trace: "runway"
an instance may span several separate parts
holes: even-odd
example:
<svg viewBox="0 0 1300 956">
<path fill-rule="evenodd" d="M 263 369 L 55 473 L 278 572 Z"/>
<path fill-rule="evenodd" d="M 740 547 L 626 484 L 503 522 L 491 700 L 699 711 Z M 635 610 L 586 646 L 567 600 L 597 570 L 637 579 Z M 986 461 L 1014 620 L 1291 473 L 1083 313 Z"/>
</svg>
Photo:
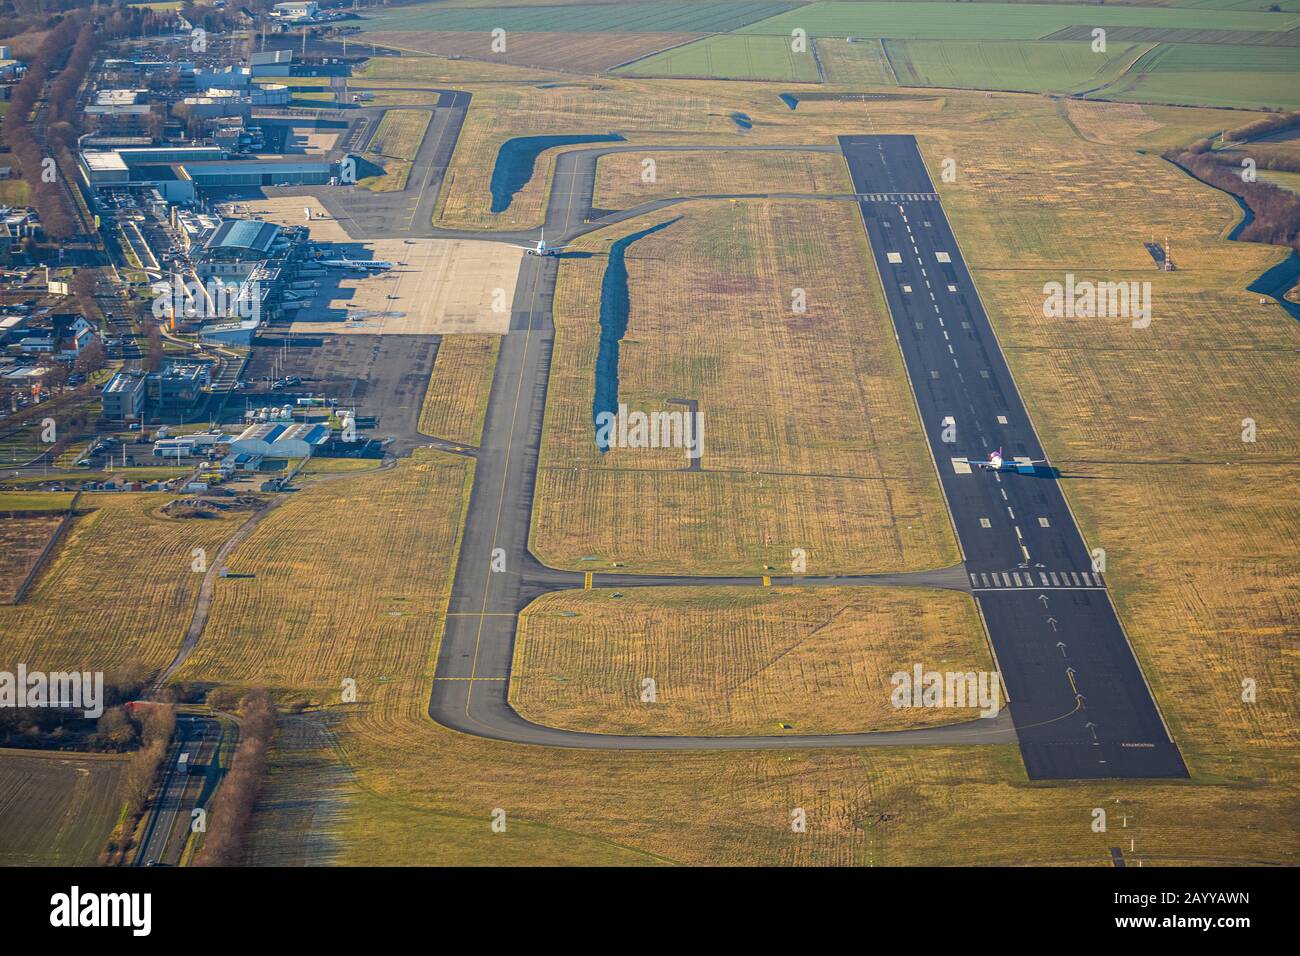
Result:
<svg viewBox="0 0 1300 956">
<path fill-rule="evenodd" d="M 984 459 L 999 446 L 1007 458 L 1046 459 L 913 137 L 872 135 L 840 137 L 862 215 L 927 438 L 965 559 L 972 590 L 985 619 L 1009 699 L 1027 771 L 1031 779 L 1186 777 L 1187 771 L 1177 747 L 1171 740 L 1096 568 L 1050 466 L 997 472 L 962 469 L 952 458 Z"/>
</svg>

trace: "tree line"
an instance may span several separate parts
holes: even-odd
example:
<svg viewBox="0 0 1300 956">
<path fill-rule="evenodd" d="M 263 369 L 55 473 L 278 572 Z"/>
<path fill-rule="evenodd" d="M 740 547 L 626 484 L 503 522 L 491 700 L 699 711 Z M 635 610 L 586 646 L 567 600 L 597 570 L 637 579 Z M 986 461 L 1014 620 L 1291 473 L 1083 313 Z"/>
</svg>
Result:
<svg viewBox="0 0 1300 956">
<path fill-rule="evenodd" d="M 268 751 L 276 730 L 276 709 L 269 692 L 257 688 L 245 695 L 240 705 L 240 740 L 230 766 L 212 802 L 207 833 L 194 861 L 196 866 L 231 866 L 240 864 L 249 823 L 265 776 Z"/>
<path fill-rule="evenodd" d="M 166 703 L 146 704 L 138 708 L 135 717 L 138 722 L 140 746 L 127 761 L 120 778 L 118 794 L 123 804 L 123 813 L 101 856 L 101 862 L 111 864 L 126 862 L 129 851 L 135 847 L 135 834 L 168 753 L 170 742 L 175 733 L 176 717 L 174 705 Z"/>
<path fill-rule="evenodd" d="M 1300 195 L 1275 185 L 1257 180 L 1249 181 L 1243 178 L 1239 155 L 1233 166 L 1223 162 L 1214 154 L 1189 150 L 1167 152 L 1167 158 L 1197 178 L 1237 197 L 1245 203 L 1251 212 L 1251 219 L 1236 237 L 1242 240 L 1288 246 L 1300 251 Z"/>
<path fill-rule="evenodd" d="M 82 117 L 77 97 L 102 41 L 133 35 L 143 24 L 144 11 L 119 8 L 103 18 L 81 11 L 70 13 L 53 25 L 27 63 L 27 71 L 12 91 L 9 109 L 0 125 L 0 136 L 15 156 L 19 168 L 28 186 L 48 239 L 68 240 L 78 234 L 74 212 L 69 206 L 67 191 L 46 173 L 46 158 L 54 158 L 61 176 L 75 176 L 76 164 L 74 154 Z M 47 108 L 44 146 L 38 142 L 28 119 L 44 98 Z M 75 189 L 75 179 L 68 184 Z"/>
<path fill-rule="evenodd" d="M 14 155 L 23 177 L 27 182 L 46 235 L 53 239 L 67 238 L 74 234 L 72 219 L 60 186 L 44 177 L 46 155 L 32 131 L 29 118 L 42 96 L 46 82 L 67 50 L 76 44 L 81 28 L 80 17 L 70 17 L 63 20 L 49 32 L 29 62 L 27 71 L 23 78 L 12 90 L 9 108 L 0 127 L 0 134 Z"/>
</svg>

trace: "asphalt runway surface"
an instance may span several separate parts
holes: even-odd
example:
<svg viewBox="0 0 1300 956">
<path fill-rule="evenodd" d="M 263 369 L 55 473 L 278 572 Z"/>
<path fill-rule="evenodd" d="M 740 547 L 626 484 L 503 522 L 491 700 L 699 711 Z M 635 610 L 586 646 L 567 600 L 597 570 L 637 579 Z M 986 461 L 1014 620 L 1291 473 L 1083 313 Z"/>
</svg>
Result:
<svg viewBox="0 0 1300 956">
<path fill-rule="evenodd" d="M 859 206 L 938 473 L 965 557 L 972 590 L 983 614 L 1007 691 L 1028 775 L 1032 779 L 1186 777 L 1187 772 L 1177 746 L 1172 742 L 1098 573 L 1050 464 L 1022 471 L 963 471 L 952 458 L 984 459 L 999 446 L 1007 458 L 1046 459 L 912 136 L 847 136 L 840 139 L 856 192 L 863 196 Z M 944 441 L 945 426 L 955 426 L 954 442 Z"/>
</svg>

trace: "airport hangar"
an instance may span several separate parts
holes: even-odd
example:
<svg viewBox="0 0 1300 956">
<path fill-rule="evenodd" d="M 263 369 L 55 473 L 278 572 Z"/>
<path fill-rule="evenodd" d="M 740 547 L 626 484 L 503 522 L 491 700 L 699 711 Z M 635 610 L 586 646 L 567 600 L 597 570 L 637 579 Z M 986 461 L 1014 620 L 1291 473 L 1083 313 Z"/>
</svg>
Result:
<svg viewBox="0 0 1300 956">
<path fill-rule="evenodd" d="M 199 188 L 227 189 L 284 185 L 324 185 L 340 175 L 340 163 L 323 159 L 233 159 L 217 147 L 190 146 L 186 147 L 140 147 L 82 151 L 79 158 L 81 173 L 88 186 L 95 191 L 121 191 L 133 189 L 155 189 L 169 203 L 192 202 Z"/>
<path fill-rule="evenodd" d="M 330 426 L 318 423 L 312 424 L 267 423 L 251 425 L 231 442 L 229 448 L 231 453 L 255 455 L 270 459 L 287 458 L 305 458 L 321 445 L 329 441 L 331 434 Z"/>
</svg>

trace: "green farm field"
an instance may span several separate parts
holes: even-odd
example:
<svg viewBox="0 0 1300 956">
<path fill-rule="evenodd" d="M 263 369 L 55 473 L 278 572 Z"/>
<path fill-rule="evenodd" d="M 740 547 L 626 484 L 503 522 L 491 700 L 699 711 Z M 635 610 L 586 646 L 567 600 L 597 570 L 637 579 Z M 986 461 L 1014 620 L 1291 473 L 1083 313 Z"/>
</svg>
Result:
<svg viewBox="0 0 1300 956">
<path fill-rule="evenodd" d="M 1122 71 L 1148 47 L 1135 44 L 1110 44 L 1105 54 L 1092 53 L 1085 43 L 1058 42 L 896 40 L 884 40 L 884 50 L 900 86 L 1057 92 L 1081 91 L 1104 86 L 1118 77 Z M 849 45 L 850 50 L 870 49 L 864 45 Z"/>
<path fill-rule="evenodd" d="M 1295 108 L 1300 105 L 1300 47 L 1246 47 L 1204 44 L 1162 44 L 1142 57 L 1122 78 L 1092 95 L 1121 101 L 1152 102 L 1231 107 L 1241 109 L 1272 108 Z"/>
<path fill-rule="evenodd" d="M 615 71 L 629 75 L 647 75 L 671 77 L 722 78 L 734 80 L 815 83 L 820 79 L 817 64 L 811 50 L 794 52 L 787 37 L 732 35 L 715 36 L 674 48 L 634 62 Z"/>
<path fill-rule="evenodd" d="M 496 8 L 480 7 L 450 7 L 440 2 L 391 8 L 364 21 L 361 28 L 366 31 L 439 31 L 491 33 L 496 28 L 510 33 L 549 32 L 675 33 L 679 32 L 724 33 L 797 7 L 795 3 L 764 0 L 729 2 L 663 2 L 648 0 L 648 2 L 624 3 L 509 5 Z"/>
<path fill-rule="evenodd" d="M 1214 30 L 1286 31 L 1300 25 L 1297 13 L 1142 6 L 1009 3 L 869 2 L 819 2 L 743 27 L 743 33 L 789 36 L 794 29 L 805 29 L 810 36 L 855 36 L 912 39 L 1040 39 L 1052 33 L 1082 23 L 1092 27 L 1157 27 Z"/>
<path fill-rule="evenodd" d="M 0 866 L 94 866 L 116 822 L 122 805 L 118 792 L 119 781 L 126 758 L 105 755 L 1 749 L 0 754 Z"/>
</svg>

